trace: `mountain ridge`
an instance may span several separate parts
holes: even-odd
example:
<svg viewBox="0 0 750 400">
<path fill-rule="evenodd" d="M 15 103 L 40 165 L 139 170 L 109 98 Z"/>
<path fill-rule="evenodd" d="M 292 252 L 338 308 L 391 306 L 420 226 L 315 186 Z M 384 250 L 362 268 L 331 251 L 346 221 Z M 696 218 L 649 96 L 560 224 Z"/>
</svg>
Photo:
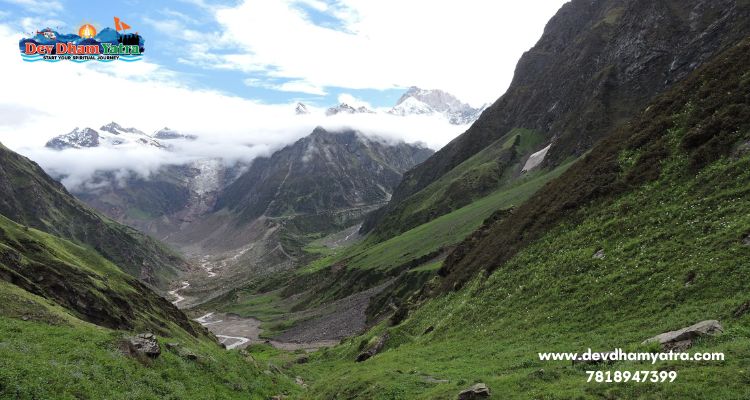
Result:
<svg viewBox="0 0 750 400">
<path fill-rule="evenodd" d="M 77 242 L 87 244 L 132 275 L 138 277 L 151 284 L 164 288 L 180 271 L 188 268 L 187 263 L 171 250 L 147 236 L 140 233 L 133 229 L 118 224 L 99 214 L 73 197 L 64 186 L 50 177 L 34 162 L 9 150 L 0 144 L 0 192 L 3 196 L 0 200 L 0 213 L 13 221 Z"/>
<path fill-rule="evenodd" d="M 750 31 L 750 8 L 749 4 L 728 0 L 717 1 L 693 0 L 681 4 L 633 0 L 625 2 L 574 0 L 564 5 L 548 23 L 540 40 L 520 58 L 509 90 L 489 107 L 467 131 L 453 140 L 423 163 L 406 173 L 389 206 L 367 218 L 364 227 L 382 238 L 415 226 L 404 222 L 411 216 L 402 209 L 417 207 L 419 199 L 409 199 L 514 129 L 530 129 L 540 133 L 546 140 L 536 151 L 552 144 L 541 165 L 544 169 L 558 165 L 565 159 L 583 154 L 597 140 L 608 135 L 655 95 L 661 92 L 722 49 L 736 42 Z M 482 193 L 467 190 L 467 196 L 476 196 Z M 497 179 L 497 175 L 489 174 L 486 179 Z"/>
</svg>

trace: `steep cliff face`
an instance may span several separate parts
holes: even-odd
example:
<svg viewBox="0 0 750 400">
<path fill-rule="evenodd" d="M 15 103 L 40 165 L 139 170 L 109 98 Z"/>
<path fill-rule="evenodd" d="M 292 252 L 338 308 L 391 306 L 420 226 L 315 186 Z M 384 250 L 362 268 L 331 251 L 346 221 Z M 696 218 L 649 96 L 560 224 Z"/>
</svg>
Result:
<svg viewBox="0 0 750 400">
<path fill-rule="evenodd" d="M 747 193 L 747 168 L 750 131 L 750 74 L 746 71 L 750 58 L 750 41 L 745 40 L 727 50 L 672 89 L 661 95 L 634 119 L 600 142 L 588 154 L 511 213 L 487 223 L 471 235 L 448 256 L 440 271 L 446 289 L 460 286 L 483 269 L 491 271 L 501 267 L 515 255 L 563 222 L 573 228 L 590 213 L 629 195 L 630 200 L 622 201 L 610 218 L 635 215 L 637 209 L 644 224 L 655 224 L 649 215 L 663 214 L 688 227 L 694 240 L 713 233 L 712 229 L 693 226 L 693 220 L 683 220 L 686 210 L 700 209 L 706 197 L 720 204 L 733 204 L 735 198 L 746 198 L 739 193 Z M 674 192 L 668 200 L 675 204 L 663 211 L 659 202 L 653 200 L 660 191 L 665 193 Z M 729 246 L 745 237 L 746 226 L 739 223 L 737 239 L 721 242 L 721 246 Z M 656 243 L 674 243 L 683 246 L 682 240 L 663 235 L 652 239 Z M 744 216 L 726 214 L 721 219 L 738 221 Z M 709 218 L 701 218 L 716 224 L 720 223 Z M 684 198 L 682 203 L 675 201 L 676 197 Z M 644 204 L 636 203 L 639 196 Z"/>
<path fill-rule="evenodd" d="M 750 4 L 744 1 L 724 0 L 653 1 L 575 0 L 564 6 L 548 24 L 540 41 L 521 58 L 509 89 L 464 133 L 417 167 L 405 174 L 402 182 L 394 192 L 392 204 L 365 223 L 368 228 L 385 225 L 390 229 L 398 225 L 407 230 L 411 225 L 400 223 L 409 217 L 402 211 L 393 209 L 400 203 L 409 203 L 412 196 L 514 129 L 523 128 L 539 132 L 544 138 L 537 151 L 551 145 L 541 166 L 557 165 L 569 157 L 581 155 L 599 139 L 607 136 L 654 97 L 684 77 L 719 51 L 745 37 L 750 31 Z"/>
</svg>

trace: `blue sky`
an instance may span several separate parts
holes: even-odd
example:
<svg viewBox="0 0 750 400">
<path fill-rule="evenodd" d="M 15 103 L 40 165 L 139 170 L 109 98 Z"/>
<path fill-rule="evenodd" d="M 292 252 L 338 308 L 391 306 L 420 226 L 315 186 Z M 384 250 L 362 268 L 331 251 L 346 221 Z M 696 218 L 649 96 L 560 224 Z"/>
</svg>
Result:
<svg viewBox="0 0 750 400">
<path fill-rule="evenodd" d="M 14 22 L 24 18 L 41 22 L 48 21 L 61 31 L 74 32 L 84 23 L 91 23 L 99 29 L 106 27 L 114 27 L 113 17 L 117 16 L 145 38 L 146 56 L 148 61 L 161 65 L 179 74 L 180 79 L 197 89 L 210 88 L 243 97 L 270 103 L 287 103 L 299 101 L 322 107 L 338 104 L 341 94 L 347 94 L 366 101 L 375 107 L 386 107 L 394 105 L 405 88 L 348 88 L 332 86 L 325 86 L 325 94 L 314 94 L 302 92 L 276 90 L 268 86 L 280 86 L 295 79 L 284 77 L 271 77 L 261 73 L 250 73 L 237 70 L 208 68 L 179 58 L 184 55 L 185 49 L 180 43 L 180 30 L 174 30 L 171 35 L 159 26 L 178 22 L 188 29 L 203 32 L 217 32 L 222 28 L 207 10 L 236 6 L 239 1 L 164 1 L 160 0 L 88 1 L 74 1 L 52 1 L 53 7 L 30 6 L 28 1 L 11 1 L 4 4 L 3 19 Z M 293 7 L 306 16 L 312 24 L 326 28 L 344 31 L 345 27 L 341 20 L 330 14 L 316 9 L 304 3 L 291 3 Z M 248 84 L 244 82 L 258 80 L 261 84 Z M 222 49 L 216 51 L 230 53 L 233 49 Z"/>
</svg>

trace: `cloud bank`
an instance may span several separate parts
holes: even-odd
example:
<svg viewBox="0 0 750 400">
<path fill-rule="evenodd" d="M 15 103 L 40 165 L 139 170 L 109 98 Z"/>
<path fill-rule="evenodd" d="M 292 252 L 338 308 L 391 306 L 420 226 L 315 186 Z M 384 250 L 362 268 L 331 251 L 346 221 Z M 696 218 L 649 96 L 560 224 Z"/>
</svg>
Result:
<svg viewBox="0 0 750 400">
<path fill-rule="evenodd" d="M 186 163 L 200 158 L 219 157 L 227 162 L 248 161 L 260 155 L 266 155 L 307 135 L 318 125 L 331 130 L 350 128 L 389 139 L 423 143 L 434 149 L 440 148 L 467 127 L 453 126 L 438 116 L 395 117 L 384 113 L 325 116 L 322 109 L 314 109 L 311 115 L 294 115 L 294 104 L 266 104 L 210 90 L 193 89 L 182 84 L 174 72 L 145 60 L 137 63 L 25 63 L 14 52 L 1 52 L 0 57 L 0 84 L 4 89 L 0 94 L 0 142 L 29 157 L 54 174 L 67 175 L 64 183 L 70 187 L 84 183 L 98 170 L 131 170 L 146 178 L 162 165 Z M 182 133 L 196 135 L 198 140 L 178 142 L 172 151 L 147 148 L 97 149 L 53 151 L 43 146 L 52 137 L 69 132 L 76 127 L 90 127 L 96 129 L 111 121 L 150 133 L 167 126 Z M 0 48 L 15 48 L 21 36 L 6 25 L 0 25 Z M 343 100 L 356 100 L 350 96 L 342 96 Z"/>
<path fill-rule="evenodd" d="M 143 17 L 143 22 L 167 33 L 180 32 L 180 37 L 193 43 L 193 50 L 182 55 L 181 61 L 213 74 L 241 73 L 237 85 L 320 96 L 335 88 L 340 102 L 372 108 L 366 101 L 346 93 L 347 89 L 390 89 L 414 85 L 445 90 L 476 106 L 499 97 L 510 81 L 517 58 L 537 40 L 546 21 L 565 0 L 541 0 L 532 5 L 476 0 L 437 2 L 425 0 L 401 1 L 327 0 L 244 0 L 229 6 L 209 6 L 201 1 L 188 2 L 203 10 L 199 21 L 194 17 L 175 11 Z M 248 161 L 260 155 L 266 155 L 310 133 L 318 125 L 330 130 L 350 128 L 395 141 L 421 142 L 436 150 L 464 131 L 466 126 L 455 126 L 438 116 L 395 117 L 384 113 L 325 116 L 323 110 L 301 116 L 294 115 L 294 104 L 270 104 L 210 89 L 195 88 L 200 75 L 189 75 L 149 61 L 148 52 L 140 63 L 24 63 L 14 50 L 0 53 L 0 142 L 36 161 L 50 172 L 66 176 L 66 186 L 83 185 L 97 170 L 132 171 L 145 178 L 165 164 L 180 164 L 203 158 L 222 158 L 225 162 Z M 196 141 L 176 143 L 173 151 L 145 148 L 72 150 L 57 152 L 43 148 L 45 141 L 78 127 L 97 128 L 111 121 L 150 133 L 167 126 L 182 133 L 198 136 Z M 64 6 L 54 0 L 54 14 L 43 16 L 33 14 L 0 24 L 0 49 L 15 49 L 23 31 L 64 23 L 53 20 Z M 31 13 L 33 1 L 13 0 Z"/>
</svg>

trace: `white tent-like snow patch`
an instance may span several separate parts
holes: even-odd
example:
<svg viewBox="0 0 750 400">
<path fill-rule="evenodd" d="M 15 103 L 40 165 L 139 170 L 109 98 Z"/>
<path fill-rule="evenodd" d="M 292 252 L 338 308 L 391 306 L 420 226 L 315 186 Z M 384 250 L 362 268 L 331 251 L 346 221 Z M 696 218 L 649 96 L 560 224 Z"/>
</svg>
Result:
<svg viewBox="0 0 750 400">
<path fill-rule="evenodd" d="M 532 154 L 526 162 L 522 170 L 522 172 L 530 171 L 540 165 L 544 159 L 547 153 L 551 146 L 551 143 L 544 148 L 539 151 Z"/>
</svg>

